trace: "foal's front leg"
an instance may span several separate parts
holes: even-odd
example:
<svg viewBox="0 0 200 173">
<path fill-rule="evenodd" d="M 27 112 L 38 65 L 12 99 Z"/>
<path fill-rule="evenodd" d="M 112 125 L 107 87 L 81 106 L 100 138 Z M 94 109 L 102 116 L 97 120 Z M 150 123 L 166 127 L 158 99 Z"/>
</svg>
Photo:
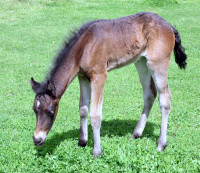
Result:
<svg viewBox="0 0 200 173">
<path fill-rule="evenodd" d="M 80 100 L 79 104 L 80 120 L 80 133 L 78 145 L 82 147 L 85 147 L 87 143 L 88 137 L 88 113 L 90 105 L 91 89 L 90 83 L 89 83 L 88 79 L 83 76 L 78 76 L 80 87 Z"/>
<path fill-rule="evenodd" d="M 97 156 L 101 155 L 100 135 L 101 122 L 102 118 L 102 109 L 103 95 L 104 85 L 107 77 L 107 73 L 102 73 L 104 74 L 96 74 L 92 76 L 91 85 L 91 97 L 92 99 L 90 116 L 93 133 L 94 144 L 93 153 L 94 157 L 99 157 Z"/>
</svg>

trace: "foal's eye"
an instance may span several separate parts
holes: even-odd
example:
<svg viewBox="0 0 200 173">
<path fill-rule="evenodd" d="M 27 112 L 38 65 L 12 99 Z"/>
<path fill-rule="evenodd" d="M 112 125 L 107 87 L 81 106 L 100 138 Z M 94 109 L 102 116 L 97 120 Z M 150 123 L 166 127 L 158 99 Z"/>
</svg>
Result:
<svg viewBox="0 0 200 173">
<path fill-rule="evenodd" d="M 53 116 L 54 115 L 54 111 L 49 111 L 47 113 L 49 116 Z"/>
</svg>

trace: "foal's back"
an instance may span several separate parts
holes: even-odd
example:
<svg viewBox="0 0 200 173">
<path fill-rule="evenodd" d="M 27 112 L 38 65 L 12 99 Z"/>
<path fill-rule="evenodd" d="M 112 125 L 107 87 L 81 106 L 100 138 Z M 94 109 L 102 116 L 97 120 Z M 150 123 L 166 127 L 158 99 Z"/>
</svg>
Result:
<svg viewBox="0 0 200 173">
<path fill-rule="evenodd" d="M 125 65 L 138 60 L 138 57 L 150 55 L 152 54 L 152 50 L 158 49 L 159 44 L 166 53 L 168 55 L 162 57 L 169 57 L 168 54 L 171 54 L 174 46 L 174 36 L 172 28 L 166 21 L 159 16 L 153 13 L 145 13 L 145 12 L 130 16 L 109 20 L 101 20 L 94 23 L 88 28 L 91 38 L 89 42 L 85 48 L 82 58 L 81 68 L 86 69 L 97 66 L 94 64 L 98 64 L 98 68 L 93 70 L 102 71 L 109 71 L 115 68 L 118 68 Z"/>
</svg>

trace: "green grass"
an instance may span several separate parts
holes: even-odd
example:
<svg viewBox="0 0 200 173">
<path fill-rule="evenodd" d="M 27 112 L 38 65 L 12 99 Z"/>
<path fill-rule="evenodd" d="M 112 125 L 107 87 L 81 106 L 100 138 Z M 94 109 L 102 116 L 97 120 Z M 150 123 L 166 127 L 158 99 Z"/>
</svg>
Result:
<svg viewBox="0 0 200 173">
<path fill-rule="evenodd" d="M 109 0 L 70 0 L 66 1 L 62 0 L 31 0 L 14 0 L 10 1 L 0 1 L 0 172 L 56 172 L 60 173 L 65 172 L 190 172 L 200 172 L 200 71 L 200 41 L 199 37 L 200 25 L 200 17 L 199 13 L 200 5 L 199 0 L 167 0 L 160 4 L 156 1 Z M 182 41 L 188 55 L 188 65 L 185 71 L 180 70 L 172 56 L 169 72 L 169 83 L 172 94 L 172 108 L 168 124 L 168 145 L 164 152 L 156 152 L 156 145 L 159 136 L 161 119 L 158 100 L 154 105 L 142 138 L 135 140 L 129 140 L 141 113 L 143 105 L 141 85 L 134 64 L 109 73 L 105 89 L 103 109 L 103 119 L 101 133 L 101 140 L 103 156 L 94 160 L 92 154 L 93 143 L 91 126 L 89 124 L 89 138 L 88 145 L 84 148 L 78 148 L 79 125 L 80 121 L 78 108 L 79 98 L 79 86 L 77 77 L 66 91 L 61 101 L 57 118 L 50 132 L 44 145 L 38 148 L 33 145 L 32 138 L 36 121 L 32 107 L 34 96 L 28 81 L 32 76 L 37 80 L 42 81 L 50 65 L 51 59 L 59 49 L 65 37 L 72 30 L 86 21 L 94 19 L 115 18 L 133 14 L 142 11 L 149 11 L 157 13 L 173 25 L 176 25 L 181 35 Z"/>
</svg>

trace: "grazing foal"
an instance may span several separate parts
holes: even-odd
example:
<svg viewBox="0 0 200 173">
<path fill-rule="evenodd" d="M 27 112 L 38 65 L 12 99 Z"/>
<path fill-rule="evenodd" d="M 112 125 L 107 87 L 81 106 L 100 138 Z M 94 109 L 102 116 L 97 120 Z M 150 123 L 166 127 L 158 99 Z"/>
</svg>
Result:
<svg viewBox="0 0 200 173">
<path fill-rule="evenodd" d="M 162 114 L 161 127 L 157 150 L 162 151 L 166 146 L 167 123 L 171 105 L 171 94 L 168 85 L 167 75 L 168 71 L 171 53 L 174 51 L 176 64 L 177 63 L 181 69 L 186 67 L 186 60 L 187 56 L 184 51 L 178 31 L 157 14 L 144 12 L 121 18 L 109 20 L 100 20 L 87 23 L 80 28 L 78 32 L 73 35 L 55 60 L 53 67 L 44 82 L 40 83 L 31 78 L 30 83 L 33 89 L 36 94 L 33 109 L 35 111 L 37 120 L 35 132 L 33 138 L 35 146 L 42 145 L 56 117 L 58 109 L 59 102 L 66 89 L 74 78 L 78 75 L 80 86 L 80 102 L 79 106 L 81 122 L 80 127 L 79 146 L 86 146 L 88 138 L 88 113 L 91 106 L 90 116 L 93 133 L 94 143 L 93 156 L 97 157 L 101 154 L 100 137 L 100 132 L 102 116 L 102 107 L 104 86 L 107 77 L 107 73 L 113 69 L 121 67 L 134 62 L 137 69 L 143 89 L 143 93 L 144 105 L 142 113 L 138 123 L 133 133 L 132 137 L 136 138 L 141 137 L 154 101 L 158 92 L 161 112 Z"/>
</svg>

